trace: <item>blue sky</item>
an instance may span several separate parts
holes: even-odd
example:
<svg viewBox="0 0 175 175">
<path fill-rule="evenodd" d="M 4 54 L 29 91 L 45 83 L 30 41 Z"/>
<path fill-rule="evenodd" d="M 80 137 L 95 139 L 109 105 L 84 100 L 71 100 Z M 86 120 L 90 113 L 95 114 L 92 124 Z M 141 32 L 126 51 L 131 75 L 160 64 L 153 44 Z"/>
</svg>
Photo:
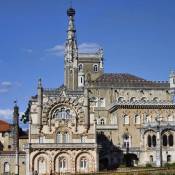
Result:
<svg viewBox="0 0 175 175">
<path fill-rule="evenodd" d="M 73 0 L 73 6 L 76 10 L 75 20 L 77 32 L 77 39 L 81 51 L 93 50 L 100 46 L 104 49 L 105 67 L 105 72 L 126 72 L 137 75 L 149 80 L 168 80 L 170 70 L 175 69 L 174 59 L 175 57 L 175 1 L 173 0 L 111 0 Z M 17 100 L 21 111 L 25 111 L 28 99 L 32 96 L 36 94 L 37 82 L 38 78 L 42 78 L 44 87 L 53 88 L 60 86 L 63 82 L 63 45 L 66 39 L 67 21 L 66 10 L 70 4 L 70 0 L 17 0 L 13 1 L 9 0 L 0 0 L 0 76 L 0 118 L 11 121 L 11 111 L 13 107 L 13 101 Z"/>
</svg>

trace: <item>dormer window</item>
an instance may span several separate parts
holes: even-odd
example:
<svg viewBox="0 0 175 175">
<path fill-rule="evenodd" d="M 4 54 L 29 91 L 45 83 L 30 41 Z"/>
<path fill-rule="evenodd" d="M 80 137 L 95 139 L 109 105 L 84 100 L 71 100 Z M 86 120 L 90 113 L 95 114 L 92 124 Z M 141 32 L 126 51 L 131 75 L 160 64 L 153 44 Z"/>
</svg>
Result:
<svg viewBox="0 0 175 175">
<path fill-rule="evenodd" d="M 93 70 L 94 72 L 98 72 L 98 65 L 96 64 L 93 65 Z"/>
<path fill-rule="evenodd" d="M 83 69 L 83 64 L 79 64 L 78 67 L 78 71 L 82 71 Z"/>
</svg>

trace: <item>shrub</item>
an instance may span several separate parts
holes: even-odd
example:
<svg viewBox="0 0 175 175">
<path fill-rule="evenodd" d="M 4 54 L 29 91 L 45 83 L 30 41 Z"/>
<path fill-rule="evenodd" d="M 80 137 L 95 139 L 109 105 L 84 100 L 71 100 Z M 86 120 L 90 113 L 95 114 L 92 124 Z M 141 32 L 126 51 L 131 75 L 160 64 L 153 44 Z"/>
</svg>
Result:
<svg viewBox="0 0 175 175">
<path fill-rule="evenodd" d="M 151 168 L 152 166 L 152 164 L 148 163 L 146 164 L 146 168 Z"/>
</svg>

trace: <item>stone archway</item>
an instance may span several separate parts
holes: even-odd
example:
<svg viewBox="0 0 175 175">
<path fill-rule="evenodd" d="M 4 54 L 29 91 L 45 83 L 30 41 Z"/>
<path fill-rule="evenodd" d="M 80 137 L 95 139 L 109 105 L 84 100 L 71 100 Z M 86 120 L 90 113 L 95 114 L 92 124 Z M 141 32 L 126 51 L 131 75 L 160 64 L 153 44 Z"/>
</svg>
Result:
<svg viewBox="0 0 175 175">
<path fill-rule="evenodd" d="M 43 152 L 39 153 L 38 153 L 33 157 L 32 164 L 32 172 L 38 173 L 38 175 L 45 175 L 50 173 L 50 162 L 49 155 Z"/>
<path fill-rule="evenodd" d="M 69 154 L 65 152 L 63 152 L 56 154 L 56 155 L 54 159 L 54 172 L 57 173 L 67 173 L 71 172 L 71 158 Z"/>
<path fill-rule="evenodd" d="M 75 171 L 78 173 L 84 173 L 95 172 L 95 162 L 94 158 L 90 153 L 86 152 L 81 152 L 83 153 L 79 153 L 76 158 L 75 161 Z"/>
<path fill-rule="evenodd" d="M 138 158 L 136 154 L 132 153 L 128 153 L 124 155 L 124 161 L 127 167 L 131 167 L 135 166 L 135 165 L 138 160 Z"/>
</svg>

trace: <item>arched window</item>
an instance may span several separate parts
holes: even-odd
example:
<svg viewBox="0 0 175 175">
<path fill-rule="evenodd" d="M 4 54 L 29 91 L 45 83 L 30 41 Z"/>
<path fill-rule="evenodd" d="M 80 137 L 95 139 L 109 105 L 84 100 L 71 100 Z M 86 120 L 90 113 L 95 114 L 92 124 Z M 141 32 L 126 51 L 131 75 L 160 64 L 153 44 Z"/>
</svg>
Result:
<svg viewBox="0 0 175 175">
<path fill-rule="evenodd" d="M 99 98 L 98 105 L 98 107 L 105 107 L 105 99 L 103 98 Z"/>
<path fill-rule="evenodd" d="M 140 124 L 140 117 L 141 116 L 137 115 L 135 117 L 135 124 Z"/>
<path fill-rule="evenodd" d="M 125 126 L 127 124 L 129 124 L 129 116 L 125 115 L 124 118 L 124 122 Z"/>
<path fill-rule="evenodd" d="M 150 155 L 150 161 L 151 163 L 155 160 L 153 160 L 153 157 L 154 156 Z"/>
<path fill-rule="evenodd" d="M 167 155 L 167 162 L 171 162 L 171 155 Z"/>
<path fill-rule="evenodd" d="M 83 64 L 79 64 L 78 67 L 79 72 L 80 71 L 83 70 Z"/>
<path fill-rule="evenodd" d="M 65 170 L 67 165 L 66 160 L 66 158 L 64 157 L 60 157 L 59 160 L 59 169 L 60 171 L 64 171 Z"/>
<path fill-rule="evenodd" d="M 147 115 L 145 117 L 145 123 L 150 123 L 151 121 L 151 116 Z"/>
<path fill-rule="evenodd" d="M 163 137 L 163 146 L 167 146 L 167 135 L 164 134 Z"/>
<path fill-rule="evenodd" d="M 147 138 L 147 143 L 148 147 L 151 147 L 152 146 L 152 142 L 151 137 L 149 134 Z"/>
<path fill-rule="evenodd" d="M 131 138 L 128 134 L 124 134 L 123 137 L 123 146 L 124 148 L 128 148 L 131 147 Z"/>
<path fill-rule="evenodd" d="M 5 162 L 4 165 L 4 173 L 9 173 L 10 171 L 10 167 L 8 162 Z"/>
<path fill-rule="evenodd" d="M 66 109 L 65 107 L 61 107 L 61 108 L 56 109 L 53 114 L 53 118 L 62 119 L 66 119 L 64 120 L 71 118 L 70 111 L 70 109 Z"/>
<path fill-rule="evenodd" d="M 83 156 L 80 160 L 80 168 L 82 169 L 86 169 L 87 167 L 87 159 L 84 157 Z"/>
<path fill-rule="evenodd" d="M 104 125 L 105 123 L 104 119 L 101 119 L 100 122 L 101 125 Z"/>
<path fill-rule="evenodd" d="M 41 174 L 45 174 L 46 172 L 46 162 L 44 158 L 42 156 L 40 159 L 39 157 L 38 164 L 38 173 Z"/>
<path fill-rule="evenodd" d="M 84 82 L 85 84 L 84 79 L 84 75 L 80 75 L 79 77 L 78 75 L 78 86 L 80 87 L 84 86 Z"/>
<path fill-rule="evenodd" d="M 69 136 L 68 132 L 65 132 L 63 135 L 63 143 L 69 143 Z"/>
<path fill-rule="evenodd" d="M 169 146 L 173 146 L 174 142 L 173 144 L 173 135 L 171 133 L 168 137 L 168 140 Z"/>
<path fill-rule="evenodd" d="M 58 143 L 62 143 L 62 135 L 59 131 L 57 134 L 56 142 Z"/>
<path fill-rule="evenodd" d="M 153 147 L 156 147 L 156 136 L 154 134 L 152 137 L 152 143 Z"/>
<path fill-rule="evenodd" d="M 111 123 L 112 125 L 117 124 L 117 117 L 114 115 L 112 115 L 111 119 Z"/>
<path fill-rule="evenodd" d="M 96 64 L 94 65 L 93 66 L 93 70 L 94 72 L 98 72 L 98 65 Z"/>
</svg>

